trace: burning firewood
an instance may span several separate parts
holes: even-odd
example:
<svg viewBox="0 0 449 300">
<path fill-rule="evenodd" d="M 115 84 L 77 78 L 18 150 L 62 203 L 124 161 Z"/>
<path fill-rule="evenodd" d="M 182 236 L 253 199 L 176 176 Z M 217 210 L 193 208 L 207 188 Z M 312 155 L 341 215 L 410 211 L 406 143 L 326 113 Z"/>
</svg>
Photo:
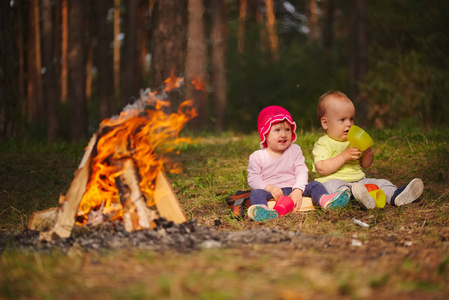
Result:
<svg viewBox="0 0 449 300">
<path fill-rule="evenodd" d="M 60 197 L 60 203 L 53 228 L 48 231 L 44 231 L 40 233 L 39 239 L 49 241 L 55 238 L 66 238 L 70 237 L 72 229 L 75 223 L 75 216 L 82 198 L 86 190 L 86 188 L 89 178 L 91 157 L 93 148 L 97 140 L 97 135 L 94 135 L 91 139 L 87 147 L 82 160 L 76 172 L 75 177 L 71 184 L 66 196 L 62 200 Z M 32 223 L 29 227 L 33 227 Z"/>
<path fill-rule="evenodd" d="M 53 220 L 53 227 L 49 230 L 40 232 L 39 239 L 48 241 L 59 238 L 69 238 L 75 224 L 82 225 L 95 225 L 109 219 L 122 221 L 127 232 L 145 229 L 152 229 L 155 225 L 154 220 L 160 216 L 179 224 L 187 221 L 185 214 L 176 197 L 164 173 L 164 159 L 156 154 L 157 150 L 173 151 L 175 144 L 191 141 L 186 138 L 179 138 L 178 133 L 186 122 L 197 115 L 191 106 L 193 101 L 187 101 L 181 104 L 177 112 L 167 115 L 160 109 L 168 103 L 157 99 L 154 93 L 148 93 L 148 98 L 141 99 L 129 109 L 125 110 L 116 118 L 107 119 L 101 122 L 99 132 L 93 136 L 88 145 L 74 178 L 66 195 L 60 197 L 60 203 L 58 208 L 33 214 L 29 223 L 29 229 L 39 230 Z M 141 110 L 150 103 L 153 108 Z"/>
<path fill-rule="evenodd" d="M 137 230 L 146 229 L 150 229 L 150 222 L 157 216 L 154 216 L 151 220 L 147 211 L 147 207 L 145 203 L 144 198 L 140 189 L 134 164 L 131 159 L 128 159 L 123 162 L 123 172 L 120 176 L 116 178 L 116 184 L 120 192 L 120 198 L 123 208 L 123 221 L 126 230 L 130 232 Z"/>
</svg>

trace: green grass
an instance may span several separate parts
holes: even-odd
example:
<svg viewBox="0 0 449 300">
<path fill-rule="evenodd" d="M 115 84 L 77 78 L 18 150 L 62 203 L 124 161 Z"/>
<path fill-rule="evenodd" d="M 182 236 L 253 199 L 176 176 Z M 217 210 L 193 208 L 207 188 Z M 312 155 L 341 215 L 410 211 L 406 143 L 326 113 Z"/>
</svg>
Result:
<svg viewBox="0 0 449 300">
<path fill-rule="evenodd" d="M 199 224 L 225 231 L 236 231 L 265 227 L 304 233 L 304 241 L 299 244 L 244 245 L 235 248 L 203 250 L 185 254 L 169 251 L 162 253 L 141 250 L 109 251 L 101 254 L 81 251 L 75 247 L 66 256 L 59 253 L 24 253 L 16 251 L 5 251 L 0 258 L 0 298 L 37 299 L 88 298 L 94 296 L 101 299 L 247 299 L 257 298 L 272 299 L 307 299 L 311 298 L 360 299 L 369 297 L 390 298 L 447 298 L 449 294 L 449 190 L 448 186 L 449 172 L 449 129 L 425 131 L 409 129 L 397 130 L 369 131 L 374 140 L 375 163 L 367 171 L 368 176 L 388 179 L 400 187 L 416 176 L 425 182 L 425 190 L 421 199 L 411 205 L 366 211 L 355 203 L 343 208 L 331 211 L 317 210 L 305 213 L 297 213 L 261 224 L 247 220 L 239 221 L 230 217 L 224 198 L 240 190 L 247 190 L 246 171 L 249 155 L 258 148 L 258 134 L 240 135 L 227 132 L 220 136 L 209 135 L 192 143 L 180 146 L 180 155 L 170 154 L 171 162 L 182 164 L 183 173 L 167 175 L 188 217 L 197 220 Z M 0 145 L 0 231 L 25 229 L 30 216 L 34 212 L 57 206 L 59 195 L 66 193 L 87 143 L 46 145 L 14 141 Z M 298 132 L 297 143 L 302 147 L 309 169 L 312 163 L 311 154 L 314 142 L 320 135 L 320 131 Z M 367 223 L 370 228 L 363 228 L 353 224 L 352 217 Z M 352 246 L 353 240 L 360 241 L 362 246 Z M 216 220 L 222 221 L 219 227 L 213 226 Z"/>
</svg>

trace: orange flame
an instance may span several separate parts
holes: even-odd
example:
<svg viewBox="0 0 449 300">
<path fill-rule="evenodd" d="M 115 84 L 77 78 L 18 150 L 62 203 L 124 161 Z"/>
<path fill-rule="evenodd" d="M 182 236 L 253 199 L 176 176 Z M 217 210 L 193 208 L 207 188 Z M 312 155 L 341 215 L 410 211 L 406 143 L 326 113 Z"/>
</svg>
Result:
<svg viewBox="0 0 449 300">
<path fill-rule="evenodd" d="M 198 76 L 192 76 L 193 79 L 192 79 L 191 83 L 194 87 L 196 90 L 205 91 L 207 86 L 206 82 L 202 81 Z"/>
<path fill-rule="evenodd" d="M 167 91 L 167 92 L 175 88 L 179 88 L 184 81 L 184 79 L 179 77 L 176 77 L 174 74 L 174 69 L 172 68 L 170 77 L 165 80 L 164 83 L 166 84 L 165 91 Z"/>
<path fill-rule="evenodd" d="M 156 176 L 167 160 L 163 158 L 163 154 L 172 151 L 176 145 L 192 141 L 188 138 L 179 137 L 179 133 L 187 121 L 191 119 L 197 115 L 192 100 L 185 101 L 179 107 L 177 112 L 168 115 L 160 109 L 170 104 L 166 101 L 157 100 L 154 109 L 139 110 L 135 109 L 122 112 L 117 119 L 104 119 L 100 125 L 99 137 L 95 149 L 97 153 L 92 157 L 91 168 L 91 176 L 80 204 L 79 209 L 85 214 L 100 207 L 104 207 L 102 211 L 112 219 L 120 219 L 123 213 L 119 197 L 119 192 L 116 186 L 116 179 L 122 173 L 120 164 L 122 160 L 132 158 L 140 177 L 140 188 L 147 201 L 148 206 L 154 205 L 152 196 L 154 192 Z M 175 169 L 168 172 L 178 172 Z"/>
</svg>

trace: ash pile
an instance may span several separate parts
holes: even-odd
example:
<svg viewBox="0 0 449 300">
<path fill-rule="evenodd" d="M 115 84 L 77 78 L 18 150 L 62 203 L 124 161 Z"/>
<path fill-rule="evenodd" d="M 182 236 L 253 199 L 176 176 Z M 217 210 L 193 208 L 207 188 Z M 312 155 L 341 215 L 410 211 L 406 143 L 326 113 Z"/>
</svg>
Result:
<svg viewBox="0 0 449 300">
<path fill-rule="evenodd" d="M 50 252 L 56 250 L 66 254 L 73 247 L 86 251 L 101 251 L 117 249 L 145 249 L 157 251 L 167 251 L 171 250 L 185 252 L 214 248 L 230 248 L 253 244 L 269 244 L 290 243 L 300 239 L 304 240 L 305 236 L 298 232 L 285 231 L 277 229 L 264 228 L 252 229 L 237 232 L 223 231 L 199 225 L 194 220 L 178 224 L 162 218 L 156 220 L 157 224 L 156 228 L 152 230 L 144 230 L 128 232 L 120 222 L 105 222 L 95 227 L 86 226 L 82 227 L 76 226 L 69 238 L 57 239 L 50 241 L 39 241 L 39 232 L 27 229 L 23 231 L 8 231 L 0 233 L 0 253 L 7 251 L 32 252 Z"/>
</svg>

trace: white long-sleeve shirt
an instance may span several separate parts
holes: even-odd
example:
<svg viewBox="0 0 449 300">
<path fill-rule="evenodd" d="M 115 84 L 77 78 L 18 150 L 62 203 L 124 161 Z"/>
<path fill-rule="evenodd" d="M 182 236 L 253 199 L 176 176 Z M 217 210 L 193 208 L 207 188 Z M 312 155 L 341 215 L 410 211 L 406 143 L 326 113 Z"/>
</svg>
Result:
<svg viewBox="0 0 449 300">
<path fill-rule="evenodd" d="M 308 169 L 305 163 L 305 159 L 299 146 L 295 144 L 291 144 L 283 153 L 280 158 L 274 158 L 270 156 L 266 149 L 258 150 L 252 153 L 249 158 L 248 170 L 248 184 L 253 189 L 263 189 L 269 184 L 282 188 L 286 187 L 297 188 L 301 189 L 303 192 L 308 182 Z"/>
</svg>

